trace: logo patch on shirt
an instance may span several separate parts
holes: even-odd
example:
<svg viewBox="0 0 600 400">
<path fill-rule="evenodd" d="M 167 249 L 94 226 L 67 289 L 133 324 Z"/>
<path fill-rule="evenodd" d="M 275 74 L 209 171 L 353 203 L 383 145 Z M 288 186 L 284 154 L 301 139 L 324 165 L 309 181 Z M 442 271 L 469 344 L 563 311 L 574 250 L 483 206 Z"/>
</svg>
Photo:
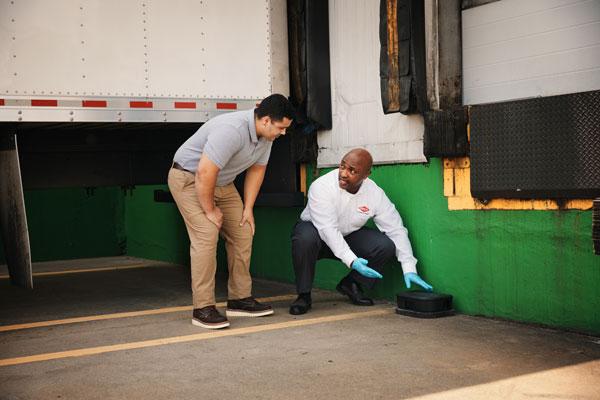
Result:
<svg viewBox="0 0 600 400">
<path fill-rule="evenodd" d="M 369 212 L 369 208 L 365 205 L 358 207 L 359 208 L 357 209 L 363 213 L 367 213 Z"/>
</svg>

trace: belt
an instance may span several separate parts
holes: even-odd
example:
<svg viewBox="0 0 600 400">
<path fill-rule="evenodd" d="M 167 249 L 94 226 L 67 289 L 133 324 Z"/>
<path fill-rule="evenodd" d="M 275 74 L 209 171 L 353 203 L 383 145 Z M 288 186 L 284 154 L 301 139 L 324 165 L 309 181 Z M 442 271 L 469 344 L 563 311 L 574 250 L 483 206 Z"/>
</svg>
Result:
<svg viewBox="0 0 600 400">
<path fill-rule="evenodd" d="M 174 162 L 172 166 L 172 168 L 186 172 L 191 173 L 192 173 L 191 171 L 187 170 L 181 166 L 181 165 L 176 162 Z"/>
</svg>

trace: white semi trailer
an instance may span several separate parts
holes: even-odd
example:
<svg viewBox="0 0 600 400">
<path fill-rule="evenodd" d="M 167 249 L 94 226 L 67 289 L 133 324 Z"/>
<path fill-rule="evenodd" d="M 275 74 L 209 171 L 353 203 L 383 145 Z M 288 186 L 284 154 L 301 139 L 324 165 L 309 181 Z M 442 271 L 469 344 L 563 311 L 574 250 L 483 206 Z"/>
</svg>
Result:
<svg viewBox="0 0 600 400">
<path fill-rule="evenodd" d="M 0 0 L 0 217 L 9 270 L 13 283 L 32 288 L 31 261 L 16 132 L 20 124 L 51 123 L 201 123 L 220 113 L 253 107 L 259 100 L 272 93 L 289 94 L 289 77 L 286 0 Z"/>
<path fill-rule="evenodd" d="M 0 0 L 0 121 L 141 122 L 202 122 L 222 111 L 251 107 L 258 100 L 274 92 L 285 93 L 289 91 L 286 11 L 284 0 L 56 0 Z"/>
</svg>

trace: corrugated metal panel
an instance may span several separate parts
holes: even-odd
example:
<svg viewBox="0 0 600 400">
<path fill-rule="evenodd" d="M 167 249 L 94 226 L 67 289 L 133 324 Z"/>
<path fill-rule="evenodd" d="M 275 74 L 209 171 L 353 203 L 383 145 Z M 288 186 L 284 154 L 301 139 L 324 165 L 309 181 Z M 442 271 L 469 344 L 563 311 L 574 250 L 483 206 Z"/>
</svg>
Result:
<svg viewBox="0 0 600 400">
<path fill-rule="evenodd" d="M 399 113 L 384 115 L 382 106 L 379 76 L 379 2 L 370 0 L 330 0 L 329 5 L 330 27 L 330 44 L 333 126 L 332 130 L 320 132 L 318 163 L 319 167 L 337 165 L 345 153 L 353 147 L 365 147 L 371 152 L 376 163 L 412 162 L 423 162 L 423 119 L 421 115 L 405 116 Z"/>
<path fill-rule="evenodd" d="M 600 89 L 600 0 L 503 0 L 463 11 L 463 56 L 464 104 L 478 104 L 541 96 L 547 96 L 580 92 Z"/>
</svg>

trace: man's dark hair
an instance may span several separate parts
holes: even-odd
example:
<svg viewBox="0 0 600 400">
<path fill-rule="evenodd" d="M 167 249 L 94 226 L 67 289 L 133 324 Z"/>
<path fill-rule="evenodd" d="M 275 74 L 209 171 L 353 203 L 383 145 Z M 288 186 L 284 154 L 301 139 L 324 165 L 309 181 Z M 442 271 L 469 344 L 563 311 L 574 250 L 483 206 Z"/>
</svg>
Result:
<svg viewBox="0 0 600 400">
<path fill-rule="evenodd" d="M 272 94 L 261 101 L 261 102 L 254 111 L 256 117 L 260 119 L 265 116 L 269 116 L 274 121 L 281 121 L 284 117 L 291 120 L 294 119 L 295 112 L 291 104 L 286 97 L 280 94 Z"/>
</svg>

